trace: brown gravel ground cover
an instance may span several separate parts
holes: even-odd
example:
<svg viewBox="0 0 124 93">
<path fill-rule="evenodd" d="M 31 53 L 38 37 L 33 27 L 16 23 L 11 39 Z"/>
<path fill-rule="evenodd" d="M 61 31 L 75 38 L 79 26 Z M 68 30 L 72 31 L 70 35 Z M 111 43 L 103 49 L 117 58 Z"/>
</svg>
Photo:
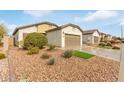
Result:
<svg viewBox="0 0 124 93">
<path fill-rule="evenodd" d="M 111 81 L 113 82 L 118 80 L 119 66 L 119 62 L 118 62 L 104 58 L 99 57 L 95 56 L 87 60 L 76 57 L 72 57 L 68 59 L 61 57 L 63 50 L 57 49 L 52 51 L 48 51 L 45 49 L 40 50 L 40 53 L 35 55 L 29 55 L 25 54 L 28 52 L 26 50 L 22 50 L 17 48 L 14 48 L 9 51 L 10 57 L 10 61 L 13 63 L 15 78 L 16 81 L 24 80 L 36 82 L 58 82 L 65 82 L 63 81 L 69 82 L 73 81 L 74 82 L 80 81 L 85 82 L 107 82 L 105 81 L 111 82 Z M 40 58 L 43 53 L 47 53 L 54 57 L 55 57 L 56 61 L 54 65 L 46 65 L 47 59 L 44 59 Z"/>
<path fill-rule="evenodd" d="M 3 59 L 1 59 L 0 62 L 0 82 L 5 82 L 9 81 L 9 75 L 8 62 L 7 58 Z"/>
</svg>

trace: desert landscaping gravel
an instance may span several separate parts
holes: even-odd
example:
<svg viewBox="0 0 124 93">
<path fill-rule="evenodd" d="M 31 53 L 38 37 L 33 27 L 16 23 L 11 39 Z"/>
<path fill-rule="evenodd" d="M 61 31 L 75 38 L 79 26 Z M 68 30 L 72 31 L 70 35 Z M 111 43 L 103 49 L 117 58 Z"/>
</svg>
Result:
<svg viewBox="0 0 124 93">
<path fill-rule="evenodd" d="M 8 61 L 6 57 L 5 59 L 1 59 L 0 62 L 0 82 L 8 82 L 9 80 L 9 74 Z"/>
<path fill-rule="evenodd" d="M 71 82 L 71 81 L 75 82 L 79 81 L 84 82 L 107 82 L 105 81 L 111 82 L 111 81 L 113 82 L 118 80 L 119 68 L 119 62 L 118 62 L 104 58 L 95 56 L 89 59 L 84 59 L 76 57 L 73 57 L 65 59 L 66 58 L 61 57 L 63 50 L 58 49 L 51 51 L 47 51 L 47 49 L 42 49 L 39 54 L 31 55 L 27 55 L 27 51 L 25 50 L 20 49 L 16 48 L 14 48 L 9 51 L 10 57 L 9 61 L 10 60 L 12 62 L 15 76 L 15 81 L 21 81 L 25 80 L 31 82 L 53 82 Z M 47 65 L 47 59 L 42 59 L 41 57 L 43 53 L 47 53 L 53 57 L 55 57 L 55 61 L 56 61 L 54 65 Z"/>
</svg>

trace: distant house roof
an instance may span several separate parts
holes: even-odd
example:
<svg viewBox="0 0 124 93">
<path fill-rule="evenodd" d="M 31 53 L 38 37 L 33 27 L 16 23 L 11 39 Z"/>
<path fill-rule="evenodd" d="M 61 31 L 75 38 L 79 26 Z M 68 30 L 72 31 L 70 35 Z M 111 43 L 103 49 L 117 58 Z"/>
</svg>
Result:
<svg viewBox="0 0 124 93">
<path fill-rule="evenodd" d="M 107 34 L 107 36 L 112 36 L 109 34 Z"/>
<path fill-rule="evenodd" d="M 22 26 L 18 27 L 14 30 L 13 35 L 20 29 L 27 28 L 28 27 L 35 26 L 43 24 L 49 24 L 57 27 L 59 26 L 55 24 L 50 22 L 44 21 L 46 22 L 41 22 L 33 24 Z"/>
<path fill-rule="evenodd" d="M 53 29 L 51 29 L 45 32 L 49 32 L 59 30 L 64 28 L 68 26 L 71 26 L 77 28 L 82 32 L 84 31 L 77 25 L 70 23 L 63 25 Z"/>
<path fill-rule="evenodd" d="M 101 35 L 106 35 L 106 33 L 100 32 Z"/>
<path fill-rule="evenodd" d="M 83 35 L 89 34 L 93 34 L 96 30 L 99 34 L 101 33 L 97 30 L 99 29 L 92 29 L 88 30 L 84 30 Z"/>
</svg>

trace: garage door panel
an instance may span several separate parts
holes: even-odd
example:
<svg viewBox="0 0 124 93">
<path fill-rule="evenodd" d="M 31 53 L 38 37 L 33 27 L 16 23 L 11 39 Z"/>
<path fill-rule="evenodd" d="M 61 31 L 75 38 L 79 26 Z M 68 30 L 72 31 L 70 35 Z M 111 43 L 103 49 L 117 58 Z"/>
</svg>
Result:
<svg viewBox="0 0 124 93">
<path fill-rule="evenodd" d="M 80 47 L 80 36 L 78 35 L 71 35 L 65 34 L 65 48 L 72 49 L 79 49 Z"/>
</svg>

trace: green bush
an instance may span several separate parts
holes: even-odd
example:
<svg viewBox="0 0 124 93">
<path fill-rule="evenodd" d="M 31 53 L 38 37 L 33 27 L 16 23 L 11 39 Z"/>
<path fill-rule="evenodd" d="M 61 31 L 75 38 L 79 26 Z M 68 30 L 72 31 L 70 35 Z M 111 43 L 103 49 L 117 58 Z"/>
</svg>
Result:
<svg viewBox="0 0 124 93">
<path fill-rule="evenodd" d="M 56 46 L 51 44 L 48 45 L 48 50 L 52 50 L 55 49 Z"/>
<path fill-rule="evenodd" d="M 72 52 L 72 50 L 68 50 L 64 51 L 65 52 L 61 55 L 65 58 L 68 58 L 72 57 L 73 50 Z"/>
<path fill-rule="evenodd" d="M 114 46 L 113 45 L 112 49 L 118 49 L 116 50 L 120 49 L 120 47 Z"/>
<path fill-rule="evenodd" d="M 30 55 L 34 54 L 38 54 L 39 52 L 39 48 L 38 47 L 34 47 L 30 49 L 29 49 L 27 54 Z"/>
<path fill-rule="evenodd" d="M 49 44 L 48 47 L 49 47 L 48 50 L 52 50 L 55 49 L 56 46 L 51 44 Z"/>
<path fill-rule="evenodd" d="M 102 42 L 98 45 L 103 47 L 106 46 L 106 43 L 104 42 Z"/>
<path fill-rule="evenodd" d="M 55 57 L 54 59 L 53 57 L 49 59 L 47 63 L 49 65 L 53 65 L 55 62 Z"/>
<path fill-rule="evenodd" d="M 111 42 L 107 42 L 106 46 L 112 46 Z"/>
<path fill-rule="evenodd" d="M 43 53 L 41 57 L 41 58 L 46 59 L 47 59 L 51 56 L 46 53 Z"/>
<path fill-rule="evenodd" d="M 27 49 L 31 48 L 32 47 L 37 47 L 41 49 L 42 47 L 43 49 L 43 45 L 44 47 L 47 43 L 48 42 L 46 36 L 42 35 L 44 34 L 38 33 L 31 33 L 27 35 L 24 40 L 24 48 Z"/>
<path fill-rule="evenodd" d="M 5 58 L 5 54 L 1 53 L 0 54 L 0 59 L 4 59 Z"/>
</svg>

